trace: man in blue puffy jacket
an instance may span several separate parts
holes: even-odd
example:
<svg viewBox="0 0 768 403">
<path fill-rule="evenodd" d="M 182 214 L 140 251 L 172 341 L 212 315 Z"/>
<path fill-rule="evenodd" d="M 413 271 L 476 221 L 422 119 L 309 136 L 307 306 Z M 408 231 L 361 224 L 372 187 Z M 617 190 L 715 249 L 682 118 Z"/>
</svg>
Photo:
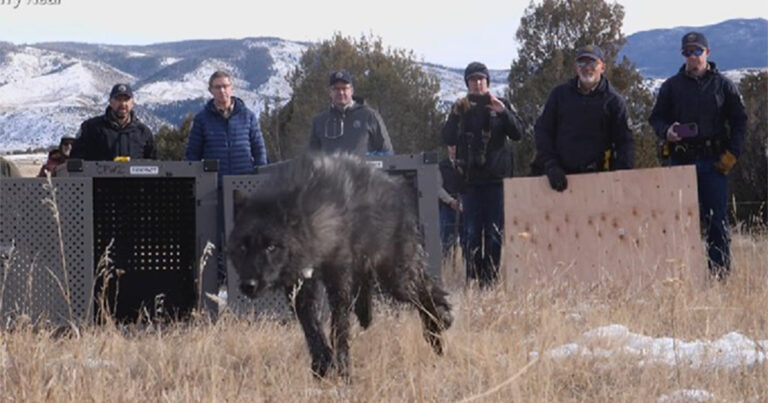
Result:
<svg viewBox="0 0 768 403">
<path fill-rule="evenodd" d="M 255 166 L 267 164 L 267 152 L 256 114 L 246 107 L 242 99 L 232 96 L 232 83 L 230 75 L 223 71 L 215 71 L 209 79 L 209 92 L 214 96 L 199 113 L 195 116 L 186 146 L 185 155 L 186 160 L 193 161 L 215 159 L 219 161 L 219 175 L 252 174 Z M 218 278 L 221 286 L 226 280 L 226 272 L 221 248 L 224 228 L 223 208 L 219 208 L 217 242 Z M 219 187 L 219 205 L 223 207 L 223 197 Z"/>
<path fill-rule="evenodd" d="M 208 159 L 215 159 L 219 161 L 219 175 L 247 174 L 252 173 L 254 166 L 267 164 L 267 154 L 264 140 L 259 127 L 258 117 L 248 108 L 240 98 L 232 96 L 232 84 L 230 75 L 223 71 L 217 71 L 209 78 L 209 90 L 213 97 L 195 117 L 186 146 L 185 155 L 186 160 L 193 161 Z"/>
<path fill-rule="evenodd" d="M 747 118 L 741 96 L 735 84 L 718 72 L 714 62 L 708 61 L 710 50 L 707 38 L 699 32 L 690 32 L 683 36 L 681 43 L 681 52 L 684 62 L 678 73 L 664 82 L 659 91 L 655 105 L 648 120 L 661 141 L 667 141 L 670 149 L 670 165 L 692 164 L 696 166 L 700 218 L 706 237 L 710 271 L 715 278 L 722 279 L 730 272 L 730 239 L 727 227 L 728 176 L 743 148 Z"/>
</svg>

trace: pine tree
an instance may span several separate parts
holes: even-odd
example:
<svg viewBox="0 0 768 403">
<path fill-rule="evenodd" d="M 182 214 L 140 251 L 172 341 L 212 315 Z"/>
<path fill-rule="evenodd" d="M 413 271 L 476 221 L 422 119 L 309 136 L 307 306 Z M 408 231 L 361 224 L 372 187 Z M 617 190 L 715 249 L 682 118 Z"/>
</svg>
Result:
<svg viewBox="0 0 768 403">
<path fill-rule="evenodd" d="M 193 121 L 193 115 L 190 114 L 185 118 L 180 126 L 176 128 L 163 125 L 158 131 L 155 136 L 155 140 L 157 151 L 157 158 L 160 160 L 166 160 L 179 161 L 184 160 L 184 152 L 187 140 Z"/>
<path fill-rule="evenodd" d="M 385 48 L 380 38 L 363 37 L 355 39 L 336 34 L 333 38 L 314 45 L 306 50 L 294 71 L 287 77 L 293 92 L 290 100 L 281 107 L 275 101 L 260 115 L 261 126 L 271 153 L 278 159 L 291 158 L 306 149 L 313 117 L 330 106 L 328 76 L 333 70 L 346 69 L 352 73 L 356 97 L 364 98 L 367 104 L 379 111 L 389 132 L 395 152 L 399 154 L 437 150 L 442 143 L 440 135 L 445 116 L 438 108 L 439 80 L 423 70 L 410 51 Z"/>
<path fill-rule="evenodd" d="M 738 203 L 734 211 L 737 219 L 741 221 L 755 219 L 763 223 L 768 223 L 768 86 L 768 72 L 763 71 L 746 75 L 740 82 L 739 87 L 745 104 L 747 116 L 747 128 L 743 151 L 733 172 L 729 177 L 732 199 Z"/>
<path fill-rule="evenodd" d="M 525 173 L 530 171 L 529 164 L 534 156 L 533 127 L 550 92 L 556 86 L 576 75 L 574 61 L 577 48 L 596 43 L 604 52 L 606 65 L 605 76 L 626 101 L 631 120 L 630 125 L 636 140 L 636 167 L 645 167 L 657 165 L 654 137 L 647 120 L 653 101 L 650 91 L 643 85 L 642 77 L 631 62 L 626 59 L 617 62 L 618 53 L 625 42 L 621 29 L 624 16 L 623 6 L 616 3 L 609 4 L 602 0 L 544 0 L 539 3 L 531 2 L 524 14 L 515 36 L 519 44 L 518 59 L 512 64 L 509 77 L 511 103 L 518 109 L 528 134 L 516 145 L 515 172 Z"/>
</svg>

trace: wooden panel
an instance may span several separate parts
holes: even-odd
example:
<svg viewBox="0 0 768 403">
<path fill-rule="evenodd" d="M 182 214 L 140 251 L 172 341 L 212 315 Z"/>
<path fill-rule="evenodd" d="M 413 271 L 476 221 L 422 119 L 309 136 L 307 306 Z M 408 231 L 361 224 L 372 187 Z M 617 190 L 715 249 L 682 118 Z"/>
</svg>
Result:
<svg viewBox="0 0 768 403">
<path fill-rule="evenodd" d="M 643 286 L 652 281 L 673 277 L 692 281 L 697 285 L 702 285 L 706 277 L 706 262 L 700 231 L 695 171 L 692 165 L 568 176 L 568 189 L 562 193 L 551 190 L 546 177 L 507 179 L 504 183 L 505 207 L 505 234 L 503 264 L 506 281 L 513 286 L 527 286 L 539 282 L 574 280 L 587 283 L 610 281 L 630 282 L 632 286 Z"/>
</svg>

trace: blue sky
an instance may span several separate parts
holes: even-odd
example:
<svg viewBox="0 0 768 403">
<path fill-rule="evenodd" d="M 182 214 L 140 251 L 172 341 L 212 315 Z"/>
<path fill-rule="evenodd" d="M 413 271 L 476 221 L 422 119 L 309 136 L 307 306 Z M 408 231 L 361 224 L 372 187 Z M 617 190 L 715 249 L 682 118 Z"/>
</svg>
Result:
<svg viewBox="0 0 768 403">
<path fill-rule="evenodd" d="M 471 60 L 481 60 L 493 68 L 507 68 L 516 55 L 517 48 L 514 37 L 520 18 L 530 1 L 510 0 L 489 0 L 478 2 L 383 0 L 375 1 L 359 0 L 354 2 L 225 0 L 197 2 L 177 0 L 141 0 L 125 1 L 103 0 L 0 0 L 0 39 L 18 44 L 48 41 L 70 41 L 117 44 L 144 44 L 187 39 L 238 38 L 253 36 L 274 36 L 286 39 L 310 41 L 326 39 L 336 32 L 354 36 L 371 33 L 381 37 L 386 45 L 413 50 L 417 56 L 427 61 L 461 68 Z M 706 25 L 732 18 L 768 18 L 768 2 L 749 0 L 730 0 L 714 6 L 704 1 L 636 0 L 619 0 L 625 9 L 624 33 L 629 34 L 647 29 Z"/>
</svg>

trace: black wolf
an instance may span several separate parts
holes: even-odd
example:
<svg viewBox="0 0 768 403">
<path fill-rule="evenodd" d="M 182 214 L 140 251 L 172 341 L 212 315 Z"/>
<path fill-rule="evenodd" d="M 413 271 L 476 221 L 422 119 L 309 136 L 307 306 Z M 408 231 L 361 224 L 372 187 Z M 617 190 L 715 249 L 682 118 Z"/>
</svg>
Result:
<svg viewBox="0 0 768 403">
<path fill-rule="evenodd" d="M 349 155 L 307 154 L 291 162 L 277 173 L 273 184 L 247 199 L 242 193 L 235 192 L 235 225 L 228 240 L 227 253 L 238 273 L 241 292 L 252 298 L 265 288 L 283 288 L 289 296 L 294 295 L 295 311 L 302 326 L 312 359 L 311 368 L 317 376 L 324 376 L 330 366 L 334 365 L 341 376 L 348 376 L 350 313 L 353 309 L 361 326 L 365 328 L 371 323 L 372 294 L 376 286 L 396 300 L 414 305 L 418 309 L 424 328 L 424 336 L 437 354 L 442 354 L 443 347 L 440 333 L 452 324 L 451 306 L 446 299 L 447 294 L 425 271 L 425 257 L 417 225 L 414 202 L 407 197 L 409 187 L 399 178 L 390 176 Z M 320 283 L 325 286 L 331 313 L 331 349 L 323 332 L 318 308 Z"/>
</svg>

